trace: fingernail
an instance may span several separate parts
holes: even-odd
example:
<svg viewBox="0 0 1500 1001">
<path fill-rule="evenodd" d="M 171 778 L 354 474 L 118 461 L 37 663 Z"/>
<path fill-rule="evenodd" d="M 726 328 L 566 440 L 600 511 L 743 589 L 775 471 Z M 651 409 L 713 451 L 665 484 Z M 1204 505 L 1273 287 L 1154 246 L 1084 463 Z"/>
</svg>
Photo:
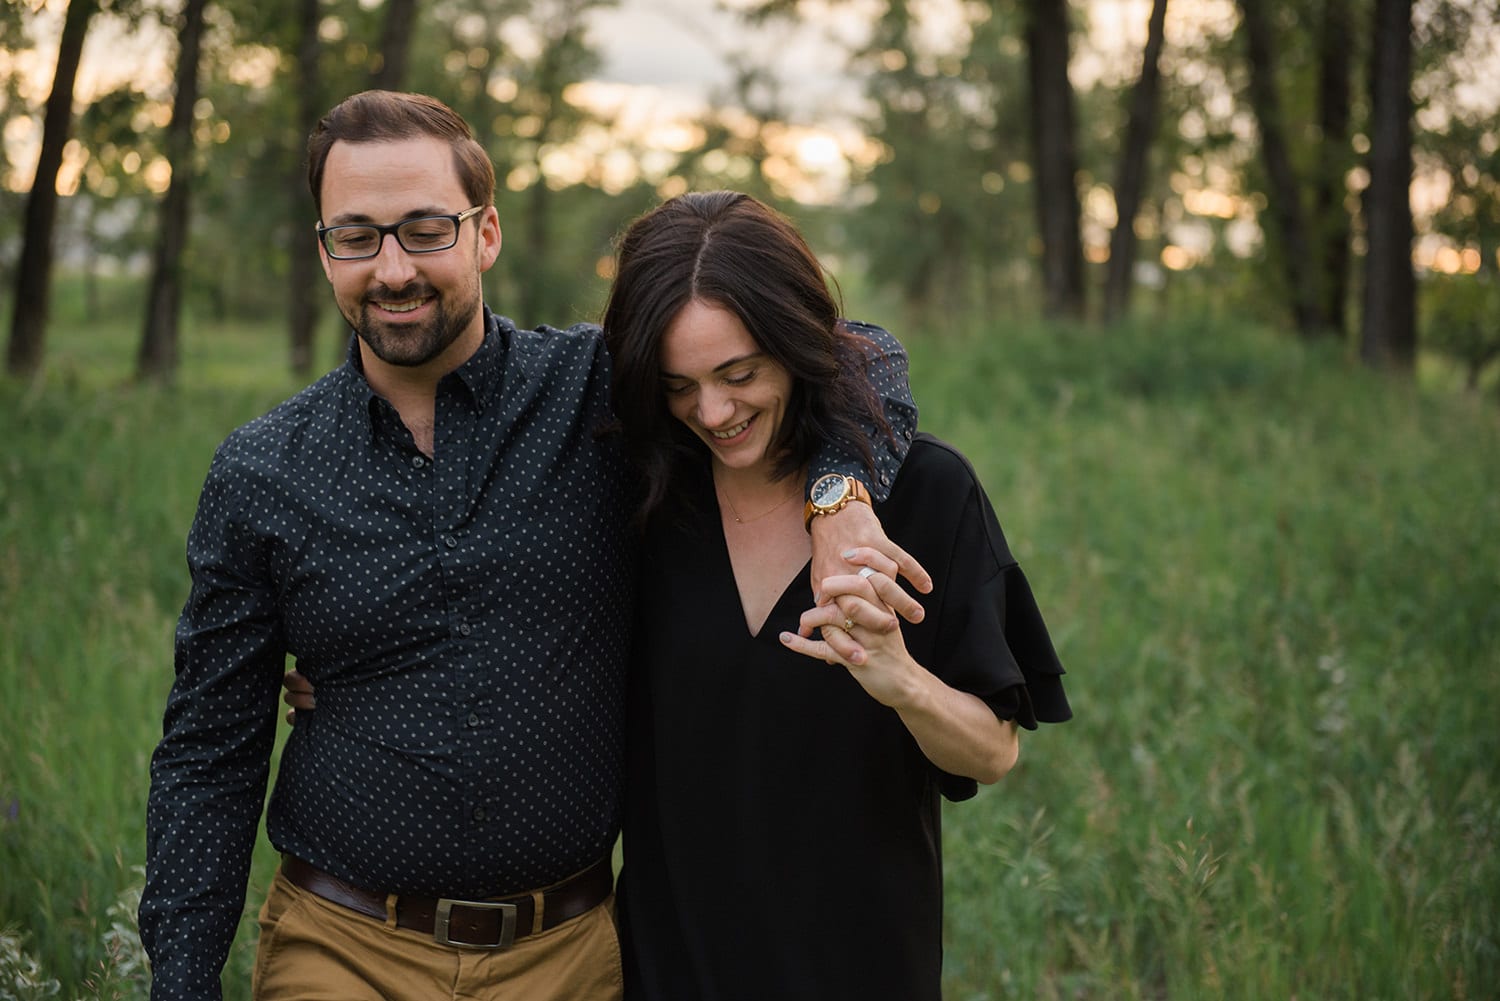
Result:
<svg viewBox="0 0 1500 1001">
<path fill-rule="evenodd" d="M 845 559 L 852 559 L 855 555 L 855 550 L 850 549 L 852 550 L 845 551 L 840 555 Z"/>
<path fill-rule="evenodd" d="M 785 644 L 790 644 L 792 640 L 792 633 L 784 631 L 779 634 L 780 641 Z"/>
</svg>

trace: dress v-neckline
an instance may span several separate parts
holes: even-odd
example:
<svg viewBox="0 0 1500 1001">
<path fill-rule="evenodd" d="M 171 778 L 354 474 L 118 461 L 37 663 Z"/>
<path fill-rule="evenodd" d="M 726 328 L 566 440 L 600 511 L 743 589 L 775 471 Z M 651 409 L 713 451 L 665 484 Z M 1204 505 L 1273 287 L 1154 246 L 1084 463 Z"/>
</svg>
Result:
<svg viewBox="0 0 1500 1001">
<path fill-rule="evenodd" d="M 801 579 L 805 579 L 810 573 L 811 559 L 804 560 L 801 565 L 781 587 L 762 620 L 752 629 L 749 623 L 744 596 L 739 578 L 735 571 L 734 561 L 730 552 L 728 539 L 721 519 L 715 518 L 716 530 L 719 543 L 719 556 L 723 567 L 727 572 L 729 586 L 739 614 L 739 620 L 748 638 L 754 640 L 760 638 L 766 627 Z"/>
</svg>

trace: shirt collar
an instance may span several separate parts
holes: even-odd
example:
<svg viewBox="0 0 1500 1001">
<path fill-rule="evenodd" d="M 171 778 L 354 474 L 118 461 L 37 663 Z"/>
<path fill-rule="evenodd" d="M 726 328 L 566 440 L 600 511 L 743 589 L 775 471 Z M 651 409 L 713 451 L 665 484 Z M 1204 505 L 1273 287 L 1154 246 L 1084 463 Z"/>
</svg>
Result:
<svg viewBox="0 0 1500 1001">
<path fill-rule="evenodd" d="M 503 381 L 505 360 L 514 328 L 509 321 L 492 313 L 488 306 L 483 306 L 484 336 L 480 346 L 471 357 L 439 382 L 439 393 L 446 385 L 462 393 L 480 414 L 499 397 Z M 371 418 L 372 426 L 377 419 L 377 408 L 390 406 L 372 388 L 364 375 L 358 335 L 351 331 L 346 352 L 346 387 L 352 404 L 362 409 Z"/>
<path fill-rule="evenodd" d="M 474 354 L 449 375 L 444 377 L 444 381 L 454 379 L 465 389 L 476 411 L 482 413 L 499 396 L 511 332 L 508 322 L 503 322 L 486 305 L 483 309 L 484 325 L 484 336 L 481 344 Z"/>
</svg>

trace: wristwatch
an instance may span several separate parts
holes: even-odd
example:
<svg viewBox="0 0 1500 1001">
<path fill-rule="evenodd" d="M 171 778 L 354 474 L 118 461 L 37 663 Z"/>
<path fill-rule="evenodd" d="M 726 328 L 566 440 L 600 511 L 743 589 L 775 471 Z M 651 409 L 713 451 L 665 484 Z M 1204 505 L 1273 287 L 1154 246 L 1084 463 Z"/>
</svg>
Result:
<svg viewBox="0 0 1500 1001">
<path fill-rule="evenodd" d="M 871 505 L 871 499 L 864 485 L 854 477 L 831 472 L 814 481 L 804 512 L 804 528 L 809 531 L 814 516 L 835 513 L 854 500 Z"/>
</svg>

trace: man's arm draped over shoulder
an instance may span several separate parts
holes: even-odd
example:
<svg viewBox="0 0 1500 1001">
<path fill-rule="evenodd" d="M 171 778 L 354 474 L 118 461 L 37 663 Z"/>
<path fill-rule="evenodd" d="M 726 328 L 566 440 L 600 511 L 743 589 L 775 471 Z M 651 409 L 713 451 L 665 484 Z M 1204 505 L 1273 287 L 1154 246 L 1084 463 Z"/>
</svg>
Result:
<svg viewBox="0 0 1500 1001">
<path fill-rule="evenodd" d="M 876 465 L 873 474 L 858 451 L 842 443 L 826 443 L 814 457 L 809 468 L 808 485 L 826 473 L 839 473 L 861 479 L 877 503 L 886 499 L 916 431 L 918 410 L 911 394 L 907 353 L 898 340 L 882 327 L 846 320 L 849 330 L 868 341 L 865 376 L 879 398 L 891 435 L 871 425 L 863 426 Z"/>
<path fill-rule="evenodd" d="M 890 433 L 868 424 L 864 429 L 873 458 L 873 473 L 856 450 L 838 443 L 827 443 L 810 464 L 809 487 L 816 478 L 831 472 L 853 476 L 864 482 L 875 502 L 886 500 L 916 429 L 917 409 L 909 390 L 907 354 L 898 341 L 881 327 L 848 321 L 848 329 L 866 339 L 866 377 L 879 398 Z M 858 563 L 873 564 L 893 577 L 903 576 L 920 592 L 931 591 L 932 581 L 926 570 L 886 536 L 870 506 L 853 502 L 834 514 L 812 518 L 809 528 L 812 535 L 811 585 L 815 596 L 821 605 L 821 582 L 828 577 L 850 572 L 851 563 L 844 554 L 864 550 L 856 554 Z M 858 660 L 863 654 L 845 633 L 824 633 L 842 655 Z M 919 621 L 924 612 L 918 602 L 908 597 L 894 609 L 910 621 Z"/>
<path fill-rule="evenodd" d="M 244 905 L 251 853 L 263 804 L 277 716 L 276 695 L 285 657 L 283 635 L 265 547 L 245 523 L 249 472 L 233 467 L 227 443 L 215 455 L 186 546 L 193 585 L 177 626 L 175 642 L 176 679 L 166 706 L 162 739 L 153 756 L 147 816 L 147 878 L 139 913 L 140 935 L 153 963 L 152 999 L 220 998 L 220 975 Z"/>
</svg>

